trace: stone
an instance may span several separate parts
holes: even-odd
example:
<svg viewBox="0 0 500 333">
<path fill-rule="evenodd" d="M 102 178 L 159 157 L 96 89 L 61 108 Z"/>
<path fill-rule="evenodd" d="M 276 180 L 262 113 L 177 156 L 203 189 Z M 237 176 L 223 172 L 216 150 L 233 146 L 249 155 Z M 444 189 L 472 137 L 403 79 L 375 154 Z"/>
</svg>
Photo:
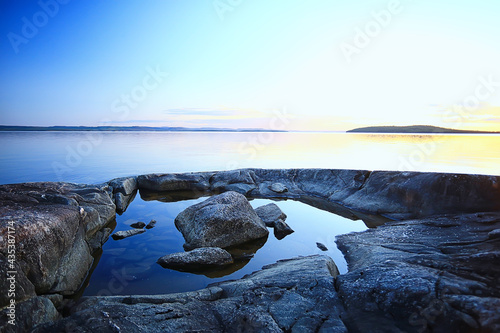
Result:
<svg viewBox="0 0 500 333">
<path fill-rule="evenodd" d="M 328 248 L 323 244 L 319 242 L 316 242 L 317 247 L 322 251 L 328 251 Z"/>
<path fill-rule="evenodd" d="M 275 226 L 275 222 L 281 219 L 283 222 L 287 217 L 287 215 L 281 211 L 281 210 L 276 204 L 272 203 L 271 203 L 256 208 L 255 211 L 257 214 L 266 225 L 266 226 L 270 227 L 274 227 Z"/>
<path fill-rule="evenodd" d="M 391 332 L 400 331 L 466 332 L 470 331 L 495 332 L 500 331 L 500 296 L 498 289 L 500 266 L 494 263 L 500 262 L 500 238 L 492 239 L 487 235 L 500 227 L 500 213 L 494 213 L 442 215 L 415 220 L 392 222 L 366 231 L 337 236 L 338 247 L 344 254 L 348 263 L 349 273 L 337 277 L 336 288 L 345 306 L 346 315 L 342 318 L 349 330 L 362 332 L 367 331 Z"/>
<path fill-rule="evenodd" d="M 152 219 L 146 226 L 145 228 L 148 229 L 152 229 L 154 226 L 155 228 L 155 226 L 157 222 L 156 220 Z"/>
<path fill-rule="evenodd" d="M 330 257 L 316 255 L 279 261 L 239 280 L 217 283 L 199 291 L 175 294 L 142 296 L 83 297 L 73 309 L 71 315 L 53 323 L 48 323 L 37 326 L 33 333 L 54 332 L 77 328 L 79 332 L 107 332 L 119 329 L 124 332 L 279 332 L 287 331 L 312 332 L 348 332 L 339 316 L 343 316 L 343 309 L 334 287 L 334 279 L 339 272 Z"/>
<path fill-rule="evenodd" d="M 205 247 L 192 250 L 188 252 L 180 252 L 166 255 L 157 260 L 162 267 L 185 271 L 191 271 L 202 270 L 207 268 L 225 266 L 233 263 L 233 259 L 230 253 L 223 249 L 215 247 Z"/>
<path fill-rule="evenodd" d="M 269 186 L 269 189 L 274 192 L 279 193 L 283 193 L 288 191 L 287 187 L 284 185 L 280 183 L 273 183 L 273 184 Z"/>
<path fill-rule="evenodd" d="M 143 222 L 139 221 L 140 222 L 136 222 L 129 225 L 133 228 L 140 229 L 145 227 L 147 225 Z"/>
<path fill-rule="evenodd" d="M 268 236 L 268 231 L 265 225 L 255 212 L 248 201 L 243 195 L 233 191 L 229 191 L 222 194 L 211 197 L 204 201 L 195 205 L 189 207 L 180 213 L 175 219 L 175 226 L 182 233 L 186 243 L 184 245 L 185 249 L 192 249 L 202 247 L 216 247 L 225 248 L 231 246 L 240 244 Z"/>
<path fill-rule="evenodd" d="M 278 219 L 274 224 L 274 234 L 277 239 L 280 240 L 284 238 L 288 235 L 294 232 L 294 230 L 285 222 L 281 219 Z"/>
<path fill-rule="evenodd" d="M 136 235 L 146 232 L 146 230 L 144 229 L 131 229 L 129 230 L 119 231 L 113 234 L 112 237 L 115 240 L 119 240 L 130 237 Z"/>
</svg>

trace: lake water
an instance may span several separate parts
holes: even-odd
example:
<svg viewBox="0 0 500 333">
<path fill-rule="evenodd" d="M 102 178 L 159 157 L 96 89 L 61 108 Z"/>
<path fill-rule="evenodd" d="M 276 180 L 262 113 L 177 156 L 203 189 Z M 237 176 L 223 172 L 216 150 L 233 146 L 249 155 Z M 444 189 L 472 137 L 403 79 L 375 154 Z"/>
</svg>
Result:
<svg viewBox="0 0 500 333">
<path fill-rule="evenodd" d="M 490 174 L 500 175 L 500 135 L 398 135 L 327 133 L 238 133 L 216 132 L 142 132 L 138 133 L 124 132 L 112 133 L 76 132 L 0 132 L 0 183 L 9 183 L 33 181 L 65 181 L 83 183 L 100 183 L 116 177 L 157 172 L 212 171 L 249 167 L 268 168 L 328 168 L 378 170 L 403 170 Z"/>
<path fill-rule="evenodd" d="M 209 171 L 251 167 L 262 168 L 316 168 L 452 172 L 500 175 L 500 135 L 396 135 L 329 133 L 238 133 L 216 132 L 103 132 L 0 132 L 0 184 L 35 181 L 64 181 L 82 183 L 101 183 L 117 177 L 149 173 Z M 179 272 L 163 268 L 155 263 L 160 256 L 175 252 L 182 251 L 183 237 L 175 228 L 173 221 L 178 213 L 187 207 L 206 198 L 174 202 L 145 201 L 138 195 L 125 213 L 117 218 L 115 231 L 130 229 L 130 223 L 157 219 L 156 227 L 142 234 L 118 241 L 111 239 L 106 243 L 83 292 L 87 295 L 152 294 L 186 291 L 202 288 L 212 282 L 239 278 L 277 260 L 302 255 L 324 253 L 332 256 L 342 274 L 347 271 L 345 260 L 334 243 L 335 235 L 367 229 L 361 221 L 352 221 L 295 201 L 279 201 L 275 203 L 289 216 L 286 221 L 296 232 L 278 241 L 271 232 L 265 243 L 254 245 L 254 256 L 247 262 L 241 262 L 225 271 L 206 275 Z M 272 201 L 257 199 L 250 202 L 255 207 Z M 326 245 L 329 251 L 323 252 L 316 247 L 316 241 Z"/>
</svg>

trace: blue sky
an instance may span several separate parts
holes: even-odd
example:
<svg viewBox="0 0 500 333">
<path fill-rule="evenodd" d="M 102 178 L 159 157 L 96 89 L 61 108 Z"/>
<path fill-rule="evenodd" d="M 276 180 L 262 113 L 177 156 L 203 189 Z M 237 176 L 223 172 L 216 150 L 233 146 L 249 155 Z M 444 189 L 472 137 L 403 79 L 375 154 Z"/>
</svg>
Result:
<svg viewBox="0 0 500 333">
<path fill-rule="evenodd" d="M 137 125 L 246 128 L 251 127 L 272 128 L 277 117 L 286 117 L 288 130 L 346 130 L 357 126 L 427 124 L 459 128 L 500 129 L 500 46 L 499 1 L 403 1 L 267 0 L 117 1 L 3 1 L 0 8 L 0 125 Z"/>
</svg>

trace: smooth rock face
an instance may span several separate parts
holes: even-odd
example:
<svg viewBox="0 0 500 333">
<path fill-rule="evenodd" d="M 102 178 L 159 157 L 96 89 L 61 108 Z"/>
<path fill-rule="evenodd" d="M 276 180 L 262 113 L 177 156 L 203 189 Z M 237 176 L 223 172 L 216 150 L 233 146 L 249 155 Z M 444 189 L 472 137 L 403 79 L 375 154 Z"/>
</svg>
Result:
<svg viewBox="0 0 500 333">
<path fill-rule="evenodd" d="M 279 193 L 283 193 L 288 191 L 287 187 L 284 185 L 280 183 L 274 183 L 268 187 L 268 188 L 274 192 Z"/>
<path fill-rule="evenodd" d="M 68 328 L 78 328 L 78 332 L 111 332 L 118 328 L 123 332 L 281 332 L 285 331 L 300 332 L 348 332 L 340 317 L 343 311 L 333 285 L 334 279 L 338 272 L 332 260 L 325 256 L 310 256 L 277 262 L 239 280 L 220 283 L 198 291 L 178 294 L 142 296 L 84 297 L 79 305 L 74 308 L 72 315 L 57 322 L 38 326 L 33 332 L 58 332 Z"/>
<path fill-rule="evenodd" d="M 217 247 L 224 248 L 264 237 L 268 235 L 268 231 L 265 225 L 252 208 L 245 196 L 235 192 L 230 191 L 222 194 L 211 197 L 202 202 L 187 208 L 176 217 L 175 222 L 176 227 L 183 235 L 186 242 L 183 246 L 187 249 L 192 249 L 200 247 Z"/>
<path fill-rule="evenodd" d="M 276 221 L 280 220 L 280 219 L 284 221 L 287 217 L 287 215 L 281 211 L 281 210 L 276 204 L 272 203 L 265 205 L 256 208 L 255 211 L 256 213 L 266 225 L 266 226 L 270 227 L 274 227 Z"/>
<path fill-rule="evenodd" d="M 480 213 L 467 215 L 447 215 L 411 221 L 394 222 L 363 232 L 337 236 L 337 244 L 345 255 L 349 268 L 349 273 L 337 277 L 336 288 L 346 308 L 345 321 L 349 330 L 357 332 L 379 331 L 384 332 L 500 332 L 500 264 L 500 238 L 490 238 L 489 234 L 500 227 L 500 213 Z"/>
<path fill-rule="evenodd" d="M 139 234 L 143 233 L 147 230 L 143 229 L 128 229 L 130 230 L 119 231 L 113 234 L 112 237 L 114 240 L 118 240 L 126 238 Z"/>
<path fill-rule="evenodd" d="M 212 267 L 223 266 L 233 263 L 233 259 L 230 253 L 223 249 L 215 247 L 205 247 L 192 250 L 188 252 L 180 252 L 167 255 L 158 259 L 158 264 L 165 268 L 168 268 L 187 271 L 192 270 L 200 270 Z"/>
</svg>

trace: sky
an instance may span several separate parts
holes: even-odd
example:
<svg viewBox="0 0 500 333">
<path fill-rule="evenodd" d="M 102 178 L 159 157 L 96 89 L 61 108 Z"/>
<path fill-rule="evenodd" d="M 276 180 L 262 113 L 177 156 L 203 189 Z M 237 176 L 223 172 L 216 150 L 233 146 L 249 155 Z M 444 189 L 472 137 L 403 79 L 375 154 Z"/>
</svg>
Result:
<svg viewBox="0 0 500 333">
<path fill-rule="evenodd" d="M 16 1 L 0 0 L 0 124 L 45 126 L 60 125 L 162 126 L 248 128 L 312 131 L 343 131 L 362 126 L 423 124 L 463 129 L 500 130 L 500 1 L 420 0 L 361 1 L 339 0 L 208 0 L 92 1 L 62 0 Z"/>
</svg>

